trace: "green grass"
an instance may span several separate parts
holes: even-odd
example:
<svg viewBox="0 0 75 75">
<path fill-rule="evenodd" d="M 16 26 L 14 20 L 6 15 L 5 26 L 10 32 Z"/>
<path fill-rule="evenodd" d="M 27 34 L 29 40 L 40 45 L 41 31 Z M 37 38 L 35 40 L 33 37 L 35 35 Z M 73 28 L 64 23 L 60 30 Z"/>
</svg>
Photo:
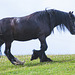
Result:
<svg viewBox="0 0 75 75">
<path fill-rule="evenodd" d="M 30 55 L 20 56 L 14 56 L 16 57 L 22 61 L 24 60 L 27 62 L 23 65 L 21 65 L 15 66 L 17 65 L 12 65 L 8 59 L 7 60 L 6 56 L 1 57 L 0 60 L 0 75 L 75 75 L 75 54 L 73 55 L 48 55 L 48 57 L 49 57 L 53 60 L 55 61 L 53 62 L 48 62 L 40 63 L 39 59 L 32 61 L 30 61 L 31 56 Z"/>
</svg>

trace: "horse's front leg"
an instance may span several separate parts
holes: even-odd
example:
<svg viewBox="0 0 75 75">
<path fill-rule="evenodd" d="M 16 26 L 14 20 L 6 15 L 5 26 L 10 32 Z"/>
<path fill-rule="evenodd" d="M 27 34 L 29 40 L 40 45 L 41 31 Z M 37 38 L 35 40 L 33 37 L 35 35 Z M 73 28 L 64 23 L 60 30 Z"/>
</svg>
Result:
<svg viewBox="0 0 75 75">
<path fill-rule="evenodd" d="M 40 58 L 40 62 L 42 62 L 53 61 L 51 59 L 46 56 L 45 51 L 47 50 L 47 46 L 46 39 L 44 35 L 40 36 L 39 38 L 41 45 L 41 49 L 39 51 L 35 50 L 34 50 L 32 55 L 31 60 L 36 59 L 39 57 Z"/>
<path fill-rule="evenodd" d="M 11 42 L 6 42 L 5 45 L 5 54 L 12 64 L 17 65 L 23 65 L 25 63 L 20 61 L 12 55 L 10 51 L 11 46 Z"/>
</svg>

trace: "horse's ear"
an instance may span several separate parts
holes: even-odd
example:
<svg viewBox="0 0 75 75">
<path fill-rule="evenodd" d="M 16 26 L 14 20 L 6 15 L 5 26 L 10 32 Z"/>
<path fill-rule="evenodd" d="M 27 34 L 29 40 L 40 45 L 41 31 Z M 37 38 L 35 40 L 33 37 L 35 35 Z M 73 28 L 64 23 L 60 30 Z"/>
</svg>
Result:
<svg viewBox="0 0 75 75">
<path fill-rule="evenodd" d="M 73 11 L 71 12 L 70 10 L 69 14 L 70 18 L 74 19 L 72 18 L 74 18 Z"/>
<path fill-rule="evenodd" d="M 69 11 L 69 14 L 72 15 L 73 15 L 73 11 Z"/>
<path fill-rule="evenodd" d="M 70 12 L 73 14 L 74 11 Z"/>
</svg>

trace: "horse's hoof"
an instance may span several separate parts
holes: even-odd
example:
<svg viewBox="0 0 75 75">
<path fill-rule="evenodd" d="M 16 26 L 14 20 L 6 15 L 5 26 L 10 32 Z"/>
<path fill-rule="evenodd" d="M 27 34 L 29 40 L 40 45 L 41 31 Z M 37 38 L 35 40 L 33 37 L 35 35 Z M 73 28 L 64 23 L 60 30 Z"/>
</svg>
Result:
<svg viewBox="0 0 75 75">
<path fill-rule="evenodd" d="M 53 61 L 49 58 L 45 58 L 47 59 L 40 59 L 40 62 L 51 62 Z"/>
<path fill-rule="evenodd" d="M 21 62 L 13 62 L 14 65 L 24 65 L 25 61 Z"/>
<path fill-rule="evenodd" d="M 16 60 L 11 61 L 12 64 L 17 65 L 24 65 L 25 61 L 23 61 L 23 62 L 19 60 L 16 58 L 14 59 Z"/>
<path fill-rule="evenodd" d="M 31 57 L 31 61 L 38 58 L 39 57 L 38 54 L 39 51 L 35 50 L 33 50 L 33 53 Z"/>
</svg>

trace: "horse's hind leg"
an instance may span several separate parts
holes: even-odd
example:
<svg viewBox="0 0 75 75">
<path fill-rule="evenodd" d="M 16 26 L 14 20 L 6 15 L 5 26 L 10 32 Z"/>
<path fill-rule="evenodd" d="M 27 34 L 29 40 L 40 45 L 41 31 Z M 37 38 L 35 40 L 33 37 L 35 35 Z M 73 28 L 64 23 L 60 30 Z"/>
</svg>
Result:
<svg viewBox="0 0 75 75">
<path fill-rule="evenodd" d="M 1 40 L 0 41 L 0 58 L 2 56 L 1 47 L 4 42 Z"/>
<path fill-rule="evenodd" d="M 46 39 L 44 35 L 40 36 L 39 39 L 41 44 L 41 48 L 40 51 L 38 51 L 34 50 L 33 53 L 31 60 L 36 59 L 38 56 L 40 58 L 40 62 L 53 61 L 51 59 L 46 56 L 45 51 L 47 50 L 47 46 Z"/>
<path fill-rule="evenodd" d="M 12 64 L 17 65 L 23 65 L 25 63 L 20 61 L 12 55 L 10 51 L 11 46 L 11 42 L 6 42 L 5 45 L 6 46 L 5 49 L 5 54 Z"/>
</svg>

